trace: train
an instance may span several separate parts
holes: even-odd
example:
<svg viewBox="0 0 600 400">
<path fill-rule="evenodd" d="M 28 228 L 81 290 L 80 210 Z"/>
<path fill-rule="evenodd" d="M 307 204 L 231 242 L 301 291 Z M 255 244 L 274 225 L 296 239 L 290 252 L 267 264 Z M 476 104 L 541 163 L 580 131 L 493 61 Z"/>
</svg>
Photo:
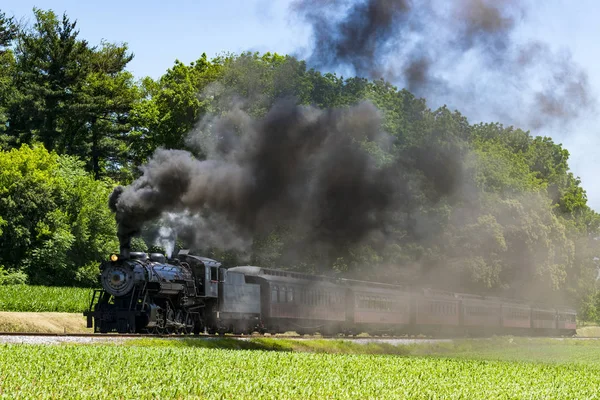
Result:
<svg viewBox="0 0 600 400">
<path fill-rule="evenodd" d="M 396 336 L 413 335 L 440 336 L 487 336 L 497 334 L 540 336 L 570 336 L 576 333 L 576 311 L 570 307 L 538 304 L 518 300 L 391 284 L 317 275 L 253 266 L 224 267 L 216 260 L 192 254 L 187 250 L 180 250 L 176 257 L 168 260 L 160 253 L 126 252 L 111 255 L 109 260 L 101 263 L 99 278 L 102 288 L 94 290 L 89 309 L 84 312 L 88 326 L 98 333 L 195 334 L 235 334 L 295 332 L 299 334 L 346 335 L 368 334 Z"/>
</svg>

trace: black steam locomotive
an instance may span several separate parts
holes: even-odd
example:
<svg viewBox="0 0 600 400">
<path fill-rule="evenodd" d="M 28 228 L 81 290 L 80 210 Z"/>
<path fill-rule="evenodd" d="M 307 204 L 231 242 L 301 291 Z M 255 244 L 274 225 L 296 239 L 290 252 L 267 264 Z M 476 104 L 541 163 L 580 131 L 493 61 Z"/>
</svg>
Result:
<svg viewBox="0 0 600 400">
<path fill-rule="evenodd" d="M 278 332 L 295 331 L 300 334 L 316 333 L 329 334 L 341 333 L 356 334 L 363 332 L 394 335 L 411 334 L 463 334 L 483 335 L 503 333 L 533 335 L 573 335 L 576 328 L 576 312 L 570 308 L 539 305 L 496 297 L 489 297 L 427 289 L 411 289 L 404 286 L 319 276 L 250 266 L 223 268 L 219 262 L 180 251 L 176 258 L 167 261 L 163 255 L 122 251 L 122 255 L 112 255 L 110 260 L 100 265 L 102 289 L 95 291 L 89 310 L 84 313 L 88 319 L 88 327 L 94 327 L 95 332 L 144 333 L 225 333 Z"/>
<path fill-rule="evenodd" d="M 219 298 L 219 270 L 221 264 L 214 260 L 189 254 L 185 251 L 180 251 L 178 258 L 167 261 L 164 255 L 159 253 L 125 252 L 121 255 L 112 255 L 110 261 L 103 262 L 100 267 L 100 279 L 103 289 L 95 291 L 89 311 L 84 313 L 88 319 L 88 327 L 92 326 L 93 319 L 95 332 L 144 333 L 198 333 L 208 327 L 215 327 L 215 312 L 218 312 Z"/>
</svg>

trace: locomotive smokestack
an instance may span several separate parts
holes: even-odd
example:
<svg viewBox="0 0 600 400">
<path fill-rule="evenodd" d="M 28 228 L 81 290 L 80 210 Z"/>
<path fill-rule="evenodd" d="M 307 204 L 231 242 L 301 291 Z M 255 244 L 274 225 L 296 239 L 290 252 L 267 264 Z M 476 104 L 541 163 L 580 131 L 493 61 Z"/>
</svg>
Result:
<svg viewBox="0 0 600 400">
<path fill-rule="evenodd" d="M 131 245 L 131 237 L 127 237 L 125 238 L 119 237 L 120 245 L 120 258 L 123 259 L 129 259 L 130 257 Z"/>
<path fill-rule="evenodd" d="M 131 239 L 139 230 L 139 226 L 134 226 L 123 218 L 123 211 L 117 209 L 117 204 L 124 190 L 123 186 L 116 186 L 109 197 L 109 208 L 115 213 L 115 217 L 117 224 L 117 235 L 119 240 L 120 250 L 120 257 L 123 259 L 129 259 L 131 250 Z M 135 221 L 135 218 L 131 219 Z"/>
</svg>

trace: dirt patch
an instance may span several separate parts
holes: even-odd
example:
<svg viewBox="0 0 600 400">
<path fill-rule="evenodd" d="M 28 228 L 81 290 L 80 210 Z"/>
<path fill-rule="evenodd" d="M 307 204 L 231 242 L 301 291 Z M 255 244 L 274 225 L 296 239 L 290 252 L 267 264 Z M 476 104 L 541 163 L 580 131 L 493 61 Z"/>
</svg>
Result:
<svg viewBox="0 0 600 400">
<path fill-rule="evenodd" d="M 92 333 L 94 330 L 86 328 L 86 320 L 81 313 L 38 312 L 0 312 L 0 332 L 19 332 L 52 333 Z"/>
<path fill-rule="evenodd" d="M 581 327 L 577 329 L 577 336 L 580 337 L 600 337 L 600 327 L 598 326 L 584 326 L 586 327 Z"/>
</svg>

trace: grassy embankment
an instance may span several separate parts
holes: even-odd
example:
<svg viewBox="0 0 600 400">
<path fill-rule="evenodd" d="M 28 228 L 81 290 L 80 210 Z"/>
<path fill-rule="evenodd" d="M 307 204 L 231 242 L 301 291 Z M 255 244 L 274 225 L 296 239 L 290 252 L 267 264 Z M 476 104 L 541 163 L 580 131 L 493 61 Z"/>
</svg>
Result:
<svg viewBox="0 0 600 400">
<path fill-rule="evenodd" d="M 41 332 L 56 333 L 67 332 L 72 333 L 91 332 L 86 326 L 85 320 L 82 315 L 83 311 L 89 307 L 92 293 L 91 289 L 67 287 L 54 287 L 19 285 L 11 285 L 7 286 L 0 286 L 0 332 Z"/>
</svg>

